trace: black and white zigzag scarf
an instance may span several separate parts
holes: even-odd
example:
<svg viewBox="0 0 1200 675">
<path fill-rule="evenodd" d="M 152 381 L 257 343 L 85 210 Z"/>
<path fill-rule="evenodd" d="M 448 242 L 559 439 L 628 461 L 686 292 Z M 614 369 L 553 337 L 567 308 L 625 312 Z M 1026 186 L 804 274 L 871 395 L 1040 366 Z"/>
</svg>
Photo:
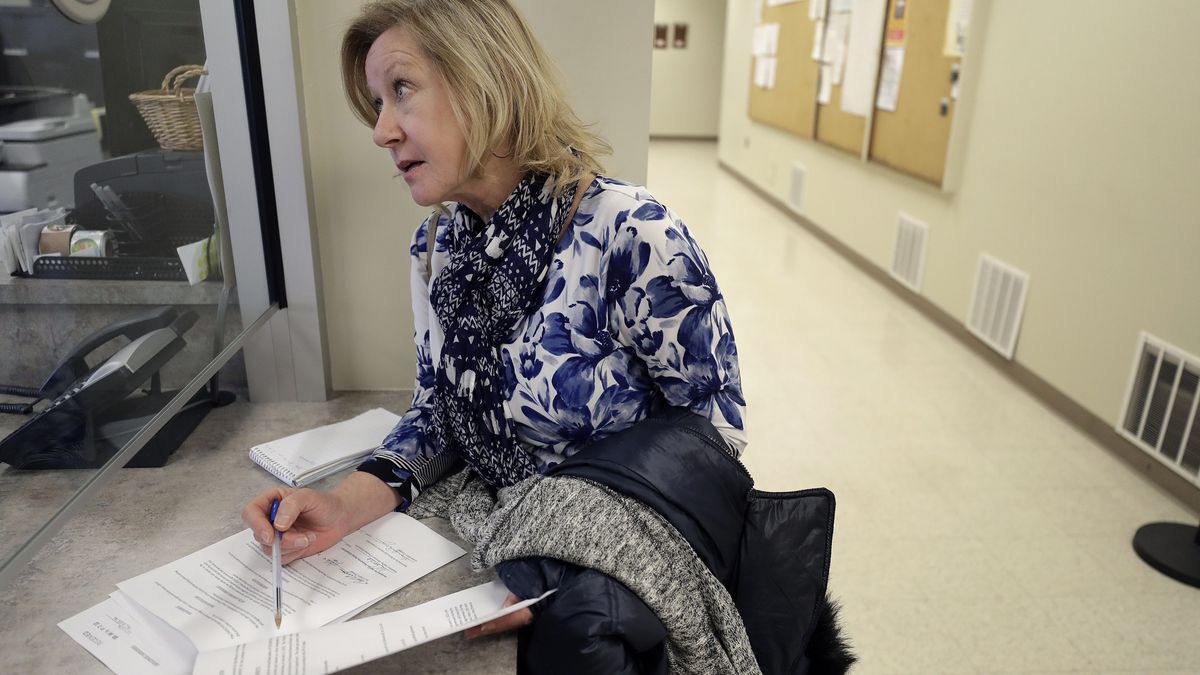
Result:
<svg viewBox="0 0 1200 675">
<path fill-rule="evenodd" d="M 540 293 L 561 229 L 575 197 L 575 185 L 554 198 L 554 181 L 545 175 L 527 174 L 485 225 L 466 209 L 458 209 L 470 222 L 455 222 L 449 242 L 450 256 L 447 265 L 438 273 L 431 290 L 431 302 L 445 336 L 434 386 L 434 418 L 431 426 L 441 453 L 458 454 L 490 485 L 504 488 L 538 472 L 532 458 L 520 442 L 504 409 L 505 391 L 500 345 L 509 337 L 519 321 L 539 305 Z"/>
</svg>

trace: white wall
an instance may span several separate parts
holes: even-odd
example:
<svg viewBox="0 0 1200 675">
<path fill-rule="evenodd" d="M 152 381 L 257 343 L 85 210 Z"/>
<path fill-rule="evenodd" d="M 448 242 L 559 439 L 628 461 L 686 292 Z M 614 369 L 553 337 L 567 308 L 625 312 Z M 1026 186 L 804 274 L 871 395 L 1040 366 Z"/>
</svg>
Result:
<svg viewBox="0 0 1200 675">
<path fill-rule="evenodd" d="M 397 178 L 386 153 L 372 144 L 370 131 L 355 119 L 344 101 L 340 82 L 338 54 L 341 32 L 361 5 L 360 1 L 295 0 L 314 202 L 319 241 L 333 389 L 410 389 L 415 377 L 407 251 L 412 232 L 429 211 L 411 204 L 405 184 Z M 608 174 L 639 183 L 645 182 L 648 145 L 652 4 L 641 0 L 610 0 L 604 3 L 554 0 L 514 0 L 565 74 L 564 81 L 576 111 L 614 146 L 614 155 L 604 161 Z"/>
<path fill-rule="evenodd" d="M 881 268 L 889 267 L 898 211 L 908 212 L 931 226 L 923 292 L 936 306 L 965 321 L 978 255 L 985 251 L 1031 274 L 1028 301 L 1015 359 L 1102 419 L 1115 423 L 1127 383 L 1138 332 L 1144 329 L 1194 354 L 1200 354 L 1200 132 L 1195 119 L 1200 105 L 1200 47 L 1193 30 L 1200 22 L 1200 1 L 1161 0 L 1136 13 L 1122 0 L 1096 0 L 1086 3 L 1009 0 L 975 3 L 990 7 L 987 35 L 982 38 L 976 104 L 969 126 L 960 188 L 951 196 L 892 171 L 863 163 L 843 153 L 751 121 L 747 115 L 753 1 L 729 0 L 719 156 L 724 163 L 786 202 L 791 162 L 808 167 L 805 216 Z"/>
<path fill-rule="evenodd" d="M 650 134 L 655 137 L 718 137 L 722 65 L 724 48 L 726 0 L 656 0 L 653 20 L 669 26 L 667 49 L 653 49 L 653 64 L 650 123 Z M 673 46 L 675 22 L 688 24 L 687 48 L 678 49 Z"/>
</svg>

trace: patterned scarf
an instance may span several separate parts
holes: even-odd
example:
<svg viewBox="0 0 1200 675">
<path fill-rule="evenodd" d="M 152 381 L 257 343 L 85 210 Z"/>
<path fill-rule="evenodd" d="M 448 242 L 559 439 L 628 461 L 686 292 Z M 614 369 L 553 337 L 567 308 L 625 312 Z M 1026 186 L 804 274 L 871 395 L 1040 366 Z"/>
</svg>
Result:
<svg viewBox="0 0 1200 675">
<path fill-rule="evenodd" d="M 528 174 L 485 224 L 466 209 L 459 209 L 466 222 L 455 221 L 451 229 L 449 261 L 436 277 L 431 290 L 431 302 L 445 336 L 434 386 L 434 411 L 432 429 L 439 449 L 462 457 L 485 481 L 495 487 L 506 487 L 538 472 L 532 457 L 522 446 L 504 409 L 505 391 L 500 345 L 509 337 L 519 321 L 539 305 L 541 288 L 561 230 L 577 191 L 573 185 L 556 198 L 552 195 L 554 181 L 545 175 Z"/>
</svg>

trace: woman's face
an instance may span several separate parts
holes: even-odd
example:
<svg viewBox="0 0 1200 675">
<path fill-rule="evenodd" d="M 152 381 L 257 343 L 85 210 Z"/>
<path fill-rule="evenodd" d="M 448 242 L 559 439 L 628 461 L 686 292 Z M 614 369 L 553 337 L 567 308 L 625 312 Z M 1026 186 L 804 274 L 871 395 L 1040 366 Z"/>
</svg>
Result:
<svg viewBox="0 0 1200 675">
<path fill-rule="evenodd" d="M 466 168 L 466 139 L 453 113 L 445 86 L 416 42 L 403 26 L 396 26 L 383 33 L 370 47 L 365 60 L 365 74 L 368 88 L 375 101 L 378 117 L 373 133 L 374 142 L 387 150 L 410 190 L 412 198 L 419 205 L 428 206 L 447 201 L 459 201 L 474 209 L 482 195 L 480 181 L 468 179 Z"/>
</svg>

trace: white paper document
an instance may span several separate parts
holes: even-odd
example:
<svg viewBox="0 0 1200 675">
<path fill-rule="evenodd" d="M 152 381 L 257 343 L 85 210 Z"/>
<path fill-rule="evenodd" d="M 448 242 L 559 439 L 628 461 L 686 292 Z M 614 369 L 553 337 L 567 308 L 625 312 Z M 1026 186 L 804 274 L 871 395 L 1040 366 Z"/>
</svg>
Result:
<svg viewBox="0 0 1200 675">
<path fill-rule="evenodd" d="M 833 81 L 832 66 L 828 64 L 822 64 L 820 70 L 820 79 L 817 100 L 819 104 L 824 105 L 830 104 L 832 100 L 832 91 Z"/>
<path fill-rule="evenodd" d="M 288 675 L 304 673 L 329 673 L 365 663 L 481 624 L 535 603 L 553 592 L 502 609 L 508 591 L 500 581 L 493 581 L 410 608 L 304 632 L 289 634 L 200 654 L 193 672 L 197 675 Z"/>
<path fill-rule="evenodd" d="M 964 55 L 973 6 L 973 0 L 951 0 L 947 19 L 945 40 L 943 50 L 943 55 L 949 57 L 960 57 Z"/>
<path fill-rule="evenodd" d="M 19 271 L 32 272 L 31 262 L 26 259 L 26 251 L 21 238 L 21 231 L 24 218 L 38 213 L 36 207 L 22 211 L 0 215 L 0 248 L 6 272 L 10 273 Z"/>
<path fill-rule="evenodd" d="M 756 57 L 754 71 L 754 82 L 755 86 L 765 89 L 772 89 L 775 85 L 778 59 L 775 57 Z"/>
<path fill-rule="evenodd" d="M 780 23 L 772 23 L 755 26 L 753 33 L 752 46 L 752 55 L 757 57 L 770 56 L 774 56 L 778 50 L 780 27 Z"/>
<path fill-rule="evenodd" d="M 821 61 L 824 59 L 825 20 L 817 20 L 814 25 L 814 31 L 813 46 L 811 54 L 812 60 Z"/>
<path fill-rule="evenodd" d="M 752 57 L 758 57 L 766 54 L 766 41 L 764 27 L 761 25 L 756 25 L 753 30 L 752 35 Z"/>
<path fill-rule="evenodd" d="M 850 26 L 851 15 L 844 13 L 832 15 L 827 24 L 823 61 L 831 66 L 832 85 L 841 85 L 847 56 L 847 44 Z"/>
<path fill-rule="evenodd" d="M 884 55 L 880 73 L 879 90 L 876 105 L 879 109 L 894 112 L 897 106 L 900 90 L 905 50 L 905 46 L 889 46 L 884 49 Z"/>
<path fill-rule="evenodd" d="M 208 278 L 210 265 L 209 260 L 210 254 L 215 254 L 215 250 L 210 252 L 212 238 L 206 238 L 177 248 L 177 254 L 184 269 L 188 283 L 193 286 Z"/>
<path fill-rule="evenodd" d="M 841 107 L 844 112 L 866 117 L 870 112 L 876 91 L 876 80 L 880 59 L 880 52 L 887 4 L 887 0 L 856 0 L 850 22 L 841 94 Z"/>
<path fill-rule="evenodd" d="M 823 20 L 826 15 L 828 0 L 809 0 L 809 8 L 808 15 L 810 20 L 814 21 Z"/>
<path fill-rule="evenodd" d="M 283 619 L 281 631 L 274 626 L 273 578 L 270 558 L 263 554 L 248 529 L 176 561 L 117 585 L 129 598 L 182 633 L 202 652 L 275 636 L 282 632 L 298 632 L 345 619 L 402 587 L 465 554 L 460 547 L 405 514 L 393 513 L 372 522 L 323 552 L 293 562 L 283 569 Z"/>
<path fill-rule="evenodd" d="M 143 614 L 131 608 L 114 594 L 103 602 L 59 623 L 59 627 L 111 670 L 122 675 L 185 675 L 191 671 L 197 651 L 181 634 L 175 633 L 175 639 L 164 635 L 143 621 Z"/>
</svg>

